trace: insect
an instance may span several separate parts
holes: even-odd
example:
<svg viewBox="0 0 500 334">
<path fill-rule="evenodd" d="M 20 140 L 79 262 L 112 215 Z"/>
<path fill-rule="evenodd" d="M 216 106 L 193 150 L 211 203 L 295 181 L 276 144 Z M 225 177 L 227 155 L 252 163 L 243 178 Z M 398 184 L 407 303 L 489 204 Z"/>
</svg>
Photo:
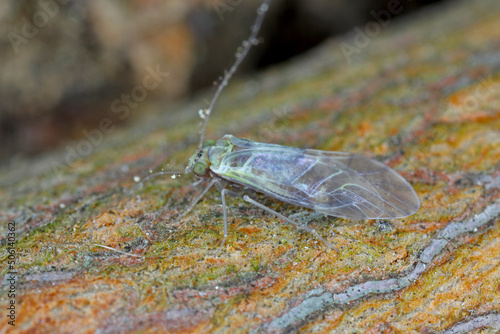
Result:
<svg viewBox="0 0 500 334">
<path fill-rule="evenodd" d="M 211 111 L 222 90 L 252 45 L 256 44 L 256 38 L 269 4 L 270 0 L 265 0 L 261 6 L 250 37 L 243 45 L 243 50 L 219 86 L 207 110 L 199 113 L 205 118 L 200 137 L 200 142 L 197 151 L 191 158 L 184 173 L 193 173 L 197 178 L 210 180 L 208 185 L 179 218 L 185 216 L 214 184 L 220 192 L 223 207 L 224 235 L 220 248 L 224 246 L 228 233 L 226 196 L 238 197 L 294 225 L 299 229 L 307 231 L 313 234 L 332 248 L 330 244 L 314 230 L 287 217 L 257 202 L 252 196 L 257 192 L 287 203 L 308 208 L 323 214 L 350 219 L 378 219 L 399 218 L 411 215 L 419 209 L 420 202 L 412 186 L 399 174 L 381 162 L 354 153 L 333 152 L 296 148 L 272 144 L 261 143 L 228 135 L 216 141 L 204 140 L 206 128 Z M 161 172 L 158 174 L 169 174 L 172 172 Z"/>
</svg>

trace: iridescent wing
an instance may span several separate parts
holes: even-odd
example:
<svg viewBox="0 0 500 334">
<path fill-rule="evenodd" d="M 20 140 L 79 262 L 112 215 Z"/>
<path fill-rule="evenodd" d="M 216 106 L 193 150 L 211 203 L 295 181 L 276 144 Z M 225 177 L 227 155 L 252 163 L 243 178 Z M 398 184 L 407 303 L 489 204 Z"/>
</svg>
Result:
<svg viewBox="0 0 500 334">
<path fill-rule="evenodd" d="M 406 217 L 416 212 L 420 205 L 418 197 L 409 183 L 396 172 L 382 163 L 357 154 L 293 148 L 284 146 L 254 142 L 226 135 L 236 147 L 234 151 L 225 155 L 217 167 L 212 166 L 212 171 L 223 178 L 288 203 L 309 208 L 328 215 L 351 219 L 377 219 Z"/>
</svg>

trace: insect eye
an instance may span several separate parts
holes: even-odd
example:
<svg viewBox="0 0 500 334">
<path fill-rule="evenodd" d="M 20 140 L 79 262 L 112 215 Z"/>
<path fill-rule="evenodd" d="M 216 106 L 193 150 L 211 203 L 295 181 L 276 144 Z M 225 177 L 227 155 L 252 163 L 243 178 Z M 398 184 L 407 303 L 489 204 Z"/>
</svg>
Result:
<svg viewBox="0 0 500 334">
<path fill-rule="evenodd" d="M 207 162 L 199 161 L 194 164 L 193 169 L 194 174 L 200 177 L 206 176 L 208 172 L 208 168 L 209 169 L 206 163 Z"/>
<path fill-rule="evenodd" d="M 205 140 L 203 144 L 203 147 L 214 146 L 215 142 L 214 140 Z"/>
</svg>

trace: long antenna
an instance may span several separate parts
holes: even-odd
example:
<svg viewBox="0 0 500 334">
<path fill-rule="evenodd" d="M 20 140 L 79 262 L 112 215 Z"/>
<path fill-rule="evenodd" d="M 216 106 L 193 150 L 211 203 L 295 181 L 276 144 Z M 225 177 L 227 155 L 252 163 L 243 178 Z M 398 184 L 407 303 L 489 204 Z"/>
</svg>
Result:
<svg viewBox="0 0 500 334">
<path fill-rule="evenodd" d="M 219 84 L 215 93 L 209 105 L 208 109 L 199 112 L 202 116 L 201 112 L 204 112 L 204 122 L 200 134 L 200 141 L 198 147 L 198 151 L 202 148 L 205 137 L 206 130 L 209 118 L 215 104 L 224 88 L 228 83 L 232 76 L 248 53 L 252 46 L 258 44 L 257 36 L 262 25 L 265 16 L 269 8 L 270 0 L 264 0 L 257 11 L 257 17 L 251 29 L 251 34 L 249 38 L 242 43 L 243 49 L 238 55 L 235 62 L 229 71 L 225 73 L 223 80 Z"/>
<path fill-rule="evenodd" d="M 134 181 L 139 182 L 136 186 L 133 187 L 129 193 L 128 191 L 128 195 L 133 195 L 138 190 L 142 188 L 145 182 L 149 180 L 158 176 L 165 175 L 171 175 L 175 176 L 177 175 L 186 174 L 186 170 L 172 170 L 170 171 L 162 171 L 154 173 L 149 175 L 143 179 L 142 180 L 137 176 L 134 177 Z"/>
</svg>

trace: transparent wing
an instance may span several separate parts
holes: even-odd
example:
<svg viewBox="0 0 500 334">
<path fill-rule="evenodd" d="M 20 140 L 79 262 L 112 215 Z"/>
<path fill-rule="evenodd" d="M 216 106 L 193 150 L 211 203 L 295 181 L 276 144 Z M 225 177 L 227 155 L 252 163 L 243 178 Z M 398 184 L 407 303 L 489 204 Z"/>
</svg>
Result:
<svg viewBox="0 0 500 334">
<path fill-rule="evenodd" d="M 232 142 L 238 145 L 237 149 L 223 157 L 219 166 L 211 170 L 221 177 L 288 203 L 309 208 L 328 215 L 352 219 L 374 219 L 406 217 L 416 212 L 420 205 L 418 197 L 409 183 L 396 172 L 382 163 L 356 154 L 292 148 L 284 146 L 263 144 L 249 141 L 231 136 Z"/>
</svg>

